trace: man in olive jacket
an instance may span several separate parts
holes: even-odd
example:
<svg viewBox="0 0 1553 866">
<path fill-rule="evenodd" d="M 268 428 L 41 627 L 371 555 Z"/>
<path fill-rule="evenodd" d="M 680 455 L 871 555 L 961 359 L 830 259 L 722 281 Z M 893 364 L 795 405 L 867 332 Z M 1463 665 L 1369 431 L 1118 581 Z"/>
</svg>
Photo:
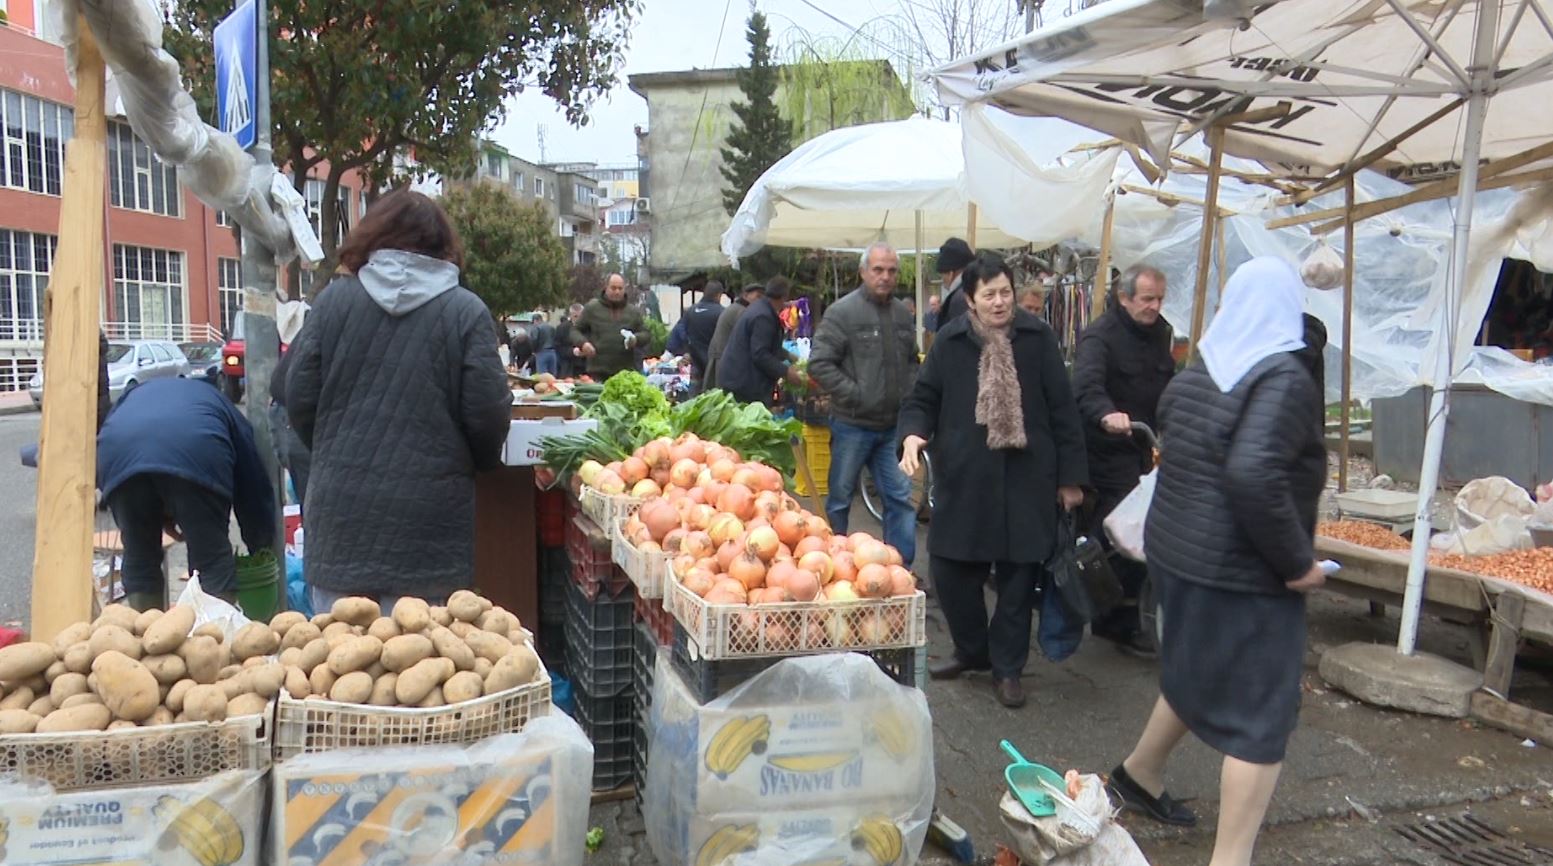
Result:
<svg viewBox="0 0 1553 866">
<path fill-rule="evenodd" d="M 602 381 L 624 370 L 640 370 L 636 349 L 651 340 L 641 310 L 627 303 L 625 278 L 616 272 L 608 277 L 603 294 L 586 305 L 580 318 L 570 330 L 575 356 L 586 359 L 586 373 L 596 380 Z"/>
<path fill-rule="evenodd" d="M 877 242 L 864 251 L 860 264 L 862 286 L 826 309 L 812 343 L 809 372 L 831 399 L 831 461 L 826 509 L 833 531 L 847 533 L 850 506 L 864 466 L 868 466 L 884 501 L 884 540 L 897 549 L 908 566 L 914 558 L 916 517 L 911 500 L 911 481 L 898 468 L 896 422 L 901 405 L 914 386 L 918 365 L 914 319 L 903 302 L 892 297 L 898 274 L 898 256 L 890 245 Z"/>
</svg>

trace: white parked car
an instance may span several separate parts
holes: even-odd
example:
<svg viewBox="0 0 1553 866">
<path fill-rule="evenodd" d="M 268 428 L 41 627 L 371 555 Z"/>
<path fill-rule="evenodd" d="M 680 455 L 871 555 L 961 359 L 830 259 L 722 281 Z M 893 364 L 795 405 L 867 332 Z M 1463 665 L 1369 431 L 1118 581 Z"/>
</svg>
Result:
<svg viewBox="0 0 1553 866">
<path fill-rule="evenodd" d="M 125 342 L 114 342 L 109 344 L 107 369 L 110 397 L 114 404 L 126 393 L 144 382 L 158 378 L 185 378 L 190 374 L 188 361 L 176 343 L 168 340 L 137 340 Z M 42 407 L 44 378 L 42 369 L 29 380 L 29 392 L 35 406 Z"/>
</svg>

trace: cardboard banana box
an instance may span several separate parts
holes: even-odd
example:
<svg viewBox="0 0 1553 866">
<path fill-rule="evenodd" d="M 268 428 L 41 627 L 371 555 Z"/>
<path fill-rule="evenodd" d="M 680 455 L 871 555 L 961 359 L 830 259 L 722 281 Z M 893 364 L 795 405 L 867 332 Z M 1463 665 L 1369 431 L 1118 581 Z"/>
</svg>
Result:
<svg viewBox="0 0 1553 866">
<path fill-rule="evenodd" d="M 272 830 L 277 861 L 291 866 L 408 866 L 451 863 L 574 866 L 582 861 L 592 769 L 592 748 L 574 722 L 561 715 L 536 720 L 522 733 L 493 737 L 469 747 L 432 746 L 346 750 L 303 756 L 274 769 Z"/>
<path fill-rule="evenodd" d="M 61 795 L 37 786 L 0 786 L 0 863 L 33 866 L 261 866 L 264 771 L 228 771 L 197 783 L 81 791 Z"/>
<path fill-rule="evenodd" d="M 802 866 L 902 866 L 915 861 L 926 827 L 917 828 L 913 839 L 911 822 L 901 822 L 895 817 L 852 809 L 833 808 L 824 810 L 770 812 L 757 814 L 728 814 L 694 817 L 680 826 L 680 833 L 670 842 L 667 860 L 662 851 L 654 851 L 663 862 L 685 863 L 689 866 L 722 866 L 744 855 L 750 862 Z"/>
</svg>

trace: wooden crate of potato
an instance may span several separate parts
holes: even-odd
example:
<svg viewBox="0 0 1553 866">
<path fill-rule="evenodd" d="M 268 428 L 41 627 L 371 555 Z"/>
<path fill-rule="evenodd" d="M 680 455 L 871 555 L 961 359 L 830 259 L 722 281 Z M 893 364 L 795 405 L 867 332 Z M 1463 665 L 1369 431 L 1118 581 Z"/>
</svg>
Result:
<svg viewBox="0 0 1553 866">
<path fill-rule="evenodd" d="M 216 625 L 195 628 L 196 612 L 186 605 L 140 613 L 122 605 L 110 605 L 94 622 L 73 624 L 48 641 L 33 641 L 0 648 L 0 774 L 50 783 L 58 792 L 117 785 L 140 785 L 201 779 L 230 770 L 264 770 L 271 763 L 269 730 L 284 671 L 262 652 L 266 642 L 256 637 L 265 626 L 229 637 Z"/>
<path fill-rule="evenodd" d="M 459 591 L 444 606 L 431 606 L 421 599 L 401 597 L 386 617 L 376 601 L 363 597 L 340 599 L 331 610 L 307 620 L 295 613 L 277 615 L 271 626 L 280 643 L 279 663 L 285 672 L 275 731 L 276 761 L 333 749 L 380 746 L 474 742 L 496 734 L 520 731 L 529 720 L 548 714 L 551 698 L 550 678 L 533 647 L 532 636 L 513 615 L 471 591 Z"/>
</svg>

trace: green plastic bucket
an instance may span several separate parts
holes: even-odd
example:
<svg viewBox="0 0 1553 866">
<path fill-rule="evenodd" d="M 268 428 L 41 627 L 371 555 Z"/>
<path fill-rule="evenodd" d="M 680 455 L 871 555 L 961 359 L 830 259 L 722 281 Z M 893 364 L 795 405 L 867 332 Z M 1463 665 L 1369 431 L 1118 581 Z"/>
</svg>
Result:
<svg viewBox="0 0 1553 866">
<path fill-rule="evenodd" d="M 279 611 L 280 601 L 279 589 L 280 583 L 279 562 L 272 551 L 264 550 L 252 555 L 237 557 L 236 574 L 238 606 L 249 619 L 258 622 L 267 622 Z"/>
</svg>

